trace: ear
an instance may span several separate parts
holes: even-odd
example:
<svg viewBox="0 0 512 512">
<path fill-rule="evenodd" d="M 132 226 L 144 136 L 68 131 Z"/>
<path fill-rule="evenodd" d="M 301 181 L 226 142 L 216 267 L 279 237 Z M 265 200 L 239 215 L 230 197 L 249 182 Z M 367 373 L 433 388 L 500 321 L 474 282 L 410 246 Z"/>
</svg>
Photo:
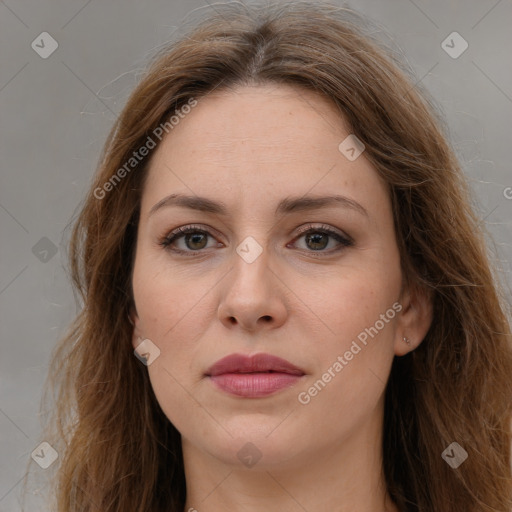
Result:
<svg viewBox="0 0 512 512">
<path fill-rule="evenodd" d="M 142 333 L 140 327 L 140 321 L 134 304 L 130 308 L 130 312 L 128 318 L 130 323 L 133 327 L 132 338 L 132 345 L 134 349 L 138 346 L 143 338 Z"/>
<path fill-rule="evenodd" d="M 395 342 L 394 349 L 395 355 L 402 356 L 417 348 L 421 343 L 425 337 L 431 325 L 433 317 L 433 297 L 429 290 L 423 288 L 415 287 L 406 287 L 402 293 L 399 301 L 402 306 L 402 309 L 398 318 L 396 331 L 398 336 Z M 411 342 L 407 344 L 403 338 L 405 338 Z"/>
</svg>

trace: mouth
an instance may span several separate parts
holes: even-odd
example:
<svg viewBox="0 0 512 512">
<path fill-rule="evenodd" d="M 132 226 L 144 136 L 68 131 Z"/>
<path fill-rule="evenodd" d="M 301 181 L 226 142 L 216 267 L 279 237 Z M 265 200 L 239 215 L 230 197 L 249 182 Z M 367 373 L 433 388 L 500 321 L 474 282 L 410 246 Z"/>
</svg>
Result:
<svg viewBox="0 0 512 512">
<path fill-rule="evenodd" d="M 269 354 L 257 354 L 251 357 L 241 354 L 233 354 L 218 361 L 208 369 L 205 375 L 217 388 L 229 394 L 241 397 L 256 398 L 268 396 L 293 385 L 305 375 L 304 371 L 288 361 Z"/>
</svg>

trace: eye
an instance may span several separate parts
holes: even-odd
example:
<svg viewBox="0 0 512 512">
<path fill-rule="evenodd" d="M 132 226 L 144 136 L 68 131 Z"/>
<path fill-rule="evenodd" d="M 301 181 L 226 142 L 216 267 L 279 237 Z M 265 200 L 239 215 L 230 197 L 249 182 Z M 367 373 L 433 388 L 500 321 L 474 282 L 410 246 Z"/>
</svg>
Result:
<svg viewBox="0 0 512 512">
<path fill-rule="evenodd" d="M 178 228 L 167 235 L 158 243 L 163 247 L 178 253 L 185 253 L 198 252 L 207 247 L 208 237 L 212 237 L 211 233 L 207 230 L 203 229 L 199 226 L 190 225 Z M 173 244 L 175 244 L 183 239 L 183 244 L 186 248 L 180 247 L 174 247 Z"/>
<path fill-rule="evenodd" d="M 299 236 L 294 239 L 292 246 L 295 245 L 296 241 L 304 238 L 306 248 L 300 249 L 308 252 L 327 253 L 332 253 L 353 245 L 353 240 L 349 237 L 341 233 L 326 225 L 321 225 L 317 226 L 310 224 L 301 228 Z M 199 253 L 208 247 L 208 238 L 213 236 L 208 229 L 202 227 L 197 225 L 189 225 L 176 229 L 164 237 L 158 242 L 160 246 L 176 253 L 192 255 L 194 253 Z M 337 243 L 338 247 L 331 248 L 331 250 L 325 250 L 333 240 Z M 209 247 L 218 247 L 222 244 L 218 242 Z M 180 248 L 179 242 L 183 242 Z"/>
<path fill-rule="evenodd" d="M 315 226 L 315 225 L 310 224 L 300 229 L 300 235 L 294 241 L 304 238 L 306 249 L 303 249 L 309 252 L 314 252 L 331 253 L 353 245 L 353 240 L 349 237 L 341 233 L 326 225 Z M 329 246 L 329 242 L 333 240 L 338 243 L 338 247 L 330 250 L 324 250 Z"/>
</svg>

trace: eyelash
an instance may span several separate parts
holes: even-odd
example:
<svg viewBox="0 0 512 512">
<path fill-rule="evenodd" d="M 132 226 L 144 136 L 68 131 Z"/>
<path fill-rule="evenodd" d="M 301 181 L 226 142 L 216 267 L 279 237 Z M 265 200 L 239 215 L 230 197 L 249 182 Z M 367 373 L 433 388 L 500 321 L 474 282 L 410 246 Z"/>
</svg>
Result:
<svg viewBox="0 0 512 512">
<path fill-rule="evenodd" d="M 176 229 L 159 240 L 158 244 L 167 250 L 181 254 L 185 254 L 191 256 L 203 252 L 203 250 L 183 250 L 170 247 L 172 243 L 186 235 L 192 233 L 202 233 L 214 237 L 211 232 L 199 225 L 189 225 Z M 320 233 L 329 235 L 341 244 L 341 247 L 327 251 L 316 251 L 310 250 L 306 252 L 316 255 L 320 253 L 329 254 L 337 252 L 342 249 L 353 245 L 353 240 L 347 236 L 342 235 L 328 226 L 323 224 L 318 226 L 311 224 L 302 227 L 294 240 L 295 241 L 305 235 L 312 233 Z"/>
</svg>

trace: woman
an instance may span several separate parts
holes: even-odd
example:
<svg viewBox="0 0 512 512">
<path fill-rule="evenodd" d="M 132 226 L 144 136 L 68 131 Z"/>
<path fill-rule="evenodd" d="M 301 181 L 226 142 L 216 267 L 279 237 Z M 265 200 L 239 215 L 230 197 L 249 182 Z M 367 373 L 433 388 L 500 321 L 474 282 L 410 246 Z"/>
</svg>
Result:
<svg viewBox="0 0 512 512">
<path fill-rule="evenodd" d="M 107 141 L 99 170 L 75 226 L 71 243 L 72 276 L 85 303 L 72 328 L 55 352 L 51 381 L 59 391 L 56 413 L 60 435 L 44 437 L 60 452 L 56 511 L 146 511 L 295 510 L 464 512 L 511 510 L 510 379 L 512 365 L 509 323 L 495 284 L 461 170 L 427 94 L 415 87 L 405 68 L 363 30 L 363 21 L 351 11 L 315 2 L 294 2 L 271 7 L 215 6 L 215 13 L 158 55 L 125 106 Z"/>
</svg>

